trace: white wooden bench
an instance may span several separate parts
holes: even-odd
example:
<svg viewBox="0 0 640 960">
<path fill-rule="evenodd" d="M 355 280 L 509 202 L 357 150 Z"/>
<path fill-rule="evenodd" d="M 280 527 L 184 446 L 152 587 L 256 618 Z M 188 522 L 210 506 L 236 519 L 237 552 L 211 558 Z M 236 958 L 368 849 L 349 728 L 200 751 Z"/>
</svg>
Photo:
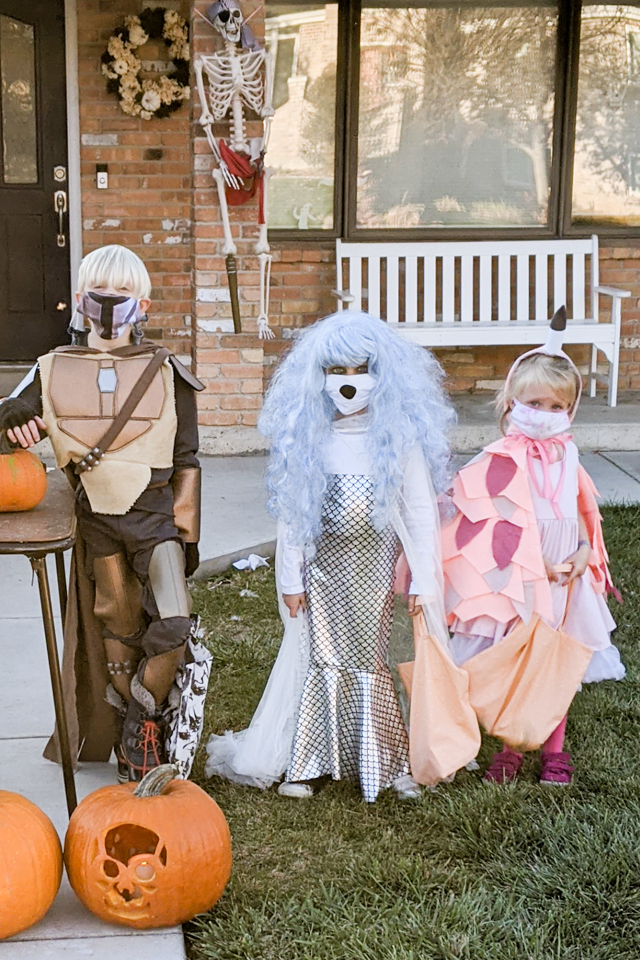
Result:
<svg viewBox="0 0 640 960">
<path fill-rule="evenodd" d="M 589 394 L 595 396 L 597 379 L 608 384 L 608 405 L 616 406 L 621 318 L 621 299 L 631 295 L 629 291 L 599 285 L 598 239 L 595 235 L 587 240 L 521 240 L 445 242 L 337 242 L 337 295 L 343 309 L 364 310 L 391 323 L 405 336 L 428 347 L 471 347 L 481 345 L 534 345 L 544 343 L 550 316 L 563 303 L 567 308 L 568 320 L 565 344 L 590 344 Z M 610 320 L 599 320 L 599 297 L 611 298 Z M 600 375 L 597 368 L 597 351 L 604 353 L 609 365 L 608 375 Z"/>
</svg>

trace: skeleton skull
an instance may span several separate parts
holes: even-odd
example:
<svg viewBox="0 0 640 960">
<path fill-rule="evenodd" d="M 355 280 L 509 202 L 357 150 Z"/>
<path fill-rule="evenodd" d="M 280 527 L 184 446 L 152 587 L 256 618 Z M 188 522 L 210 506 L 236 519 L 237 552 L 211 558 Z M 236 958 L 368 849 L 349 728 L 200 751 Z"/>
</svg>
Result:
<svg viewBox="0 0 640 960">
<path fill-rule="evenodd" d="M 244 20 L 238 0 L 215 0 L 217 1 L 209 6 L 207 13 L 207 17 L 218 32 L 223 36 L 225 40 L 234 43 L 240 42 L 242 27 Z"/>
</svg>

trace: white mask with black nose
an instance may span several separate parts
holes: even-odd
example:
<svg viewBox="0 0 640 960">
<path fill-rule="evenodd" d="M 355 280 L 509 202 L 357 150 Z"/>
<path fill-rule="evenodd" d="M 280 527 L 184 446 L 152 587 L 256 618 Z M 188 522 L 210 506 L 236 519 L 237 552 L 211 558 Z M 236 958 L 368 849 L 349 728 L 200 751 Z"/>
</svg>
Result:
<svg viewBox="0 0 640 960">
<path fill-rule="evenodd" d="M 367 407 L 372 392 L 376 384 L 376 378 L 367 373 L 364 374 L 344 375 L 326 374 L 324 389 L 332 400 L 341 414 L 346 415 L 357 413 Z"/>
</svg>

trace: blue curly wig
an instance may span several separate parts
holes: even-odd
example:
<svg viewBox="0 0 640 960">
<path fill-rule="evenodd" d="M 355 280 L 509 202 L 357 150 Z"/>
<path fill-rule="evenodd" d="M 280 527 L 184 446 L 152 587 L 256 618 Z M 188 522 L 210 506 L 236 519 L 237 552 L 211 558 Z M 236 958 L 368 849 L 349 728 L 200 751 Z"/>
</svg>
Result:
<svg viewBox="0 0 640 960">
<path fill-rule="evenodd" d="M 368 406 L 368 426 L 373 474 L 375 505 L 372 520 L 379 531 L 389 523 L 400 494 L 405 460 L 416 442 L 422 447 L 437 492 L 447 486 L 450 451 L 447 435 L 456 417 L 443 388 L 444 371 L 429 351 L 402 338 L 383 321 L 362 312 L 343 311 L 324 318 L 303 331 L 273 377 L 259 421 L 260 431 L 271 439 L 271 455 L 266 481 L 269 494 L 268 508 L 271 515 L 286 522 L 297 545 L 309 548 L 320 533 L 322 502 L 327 485 L 322 459 L 324 443 L 330 432 L 337 408 L 324 390 L 325 368 L 340 365 L 356 367 L 368 361 L 369 372 L 377 381 Z"/>
</svg>

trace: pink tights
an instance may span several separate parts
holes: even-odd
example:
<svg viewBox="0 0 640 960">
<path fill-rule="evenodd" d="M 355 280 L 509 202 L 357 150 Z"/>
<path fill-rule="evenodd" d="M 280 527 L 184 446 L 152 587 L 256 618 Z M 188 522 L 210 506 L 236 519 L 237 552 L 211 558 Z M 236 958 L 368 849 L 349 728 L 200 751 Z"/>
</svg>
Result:
<svg viewBox="0 0 640 960">
<path fill-rule="evenodd" d="M 558 726 L 543 745 L 542 750 L 543 753 L 558 753 L 562 752 L 568 715 L 565 716 Z"/>
<path fill-rule="evenodd" d="M 543 753 L 561 753 L 564 743 L 565 732 L 568 716 L 566 715 L 544 744 L 541 749 Z M 505 751 L 510 749 L 506 745 L 502 746 Z"/>
</svg>

